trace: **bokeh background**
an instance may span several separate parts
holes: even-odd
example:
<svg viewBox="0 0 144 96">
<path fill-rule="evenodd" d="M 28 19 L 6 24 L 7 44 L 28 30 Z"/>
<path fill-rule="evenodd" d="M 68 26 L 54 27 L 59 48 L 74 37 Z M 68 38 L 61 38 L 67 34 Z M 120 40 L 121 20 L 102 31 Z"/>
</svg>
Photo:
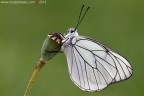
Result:
<svg viewBox="0 0 144 96">
<path fill-rule="evenodd" d="M 67 29 L 76 25 L 80 9 L 83 4 L 85 4 L 91 7 L 85 18 L 81 24 L 78 29 L 79 34 L 95 38 L 119 53 L 120 53 L 128 59 L 133 67 L 134 70 L 133 75 L 129 80 L 112 85 L 102 91 L 98 92 L 85 92 L 81 90 L 73 84 L 69 77 L 65 55 L 62 52 L 49 61 L 43 69 L 37 78 L 30 96 L 143 96 L 144 94 L 144 55 L 144 0 L 47 0 L 45 4 L 0 4 L 0 96 L 23 96 L 29 80 L 32 73 L 34 69 L 36 64 L 40 57 L 40 52 L 41 46 L 47 35 L 49 33 L 57 32 L 66 33 Z"/>
</svg>

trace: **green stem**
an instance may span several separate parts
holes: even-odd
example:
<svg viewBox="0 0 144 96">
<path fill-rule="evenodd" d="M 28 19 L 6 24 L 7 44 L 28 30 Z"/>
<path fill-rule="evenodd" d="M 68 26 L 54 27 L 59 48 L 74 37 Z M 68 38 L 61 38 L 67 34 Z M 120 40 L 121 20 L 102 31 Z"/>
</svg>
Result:
<svg viewBox="0 0 144 96">
<path fill-rule="evenodd" d="M 40 62 L 38 62 L 36 67 L 32 75 L 27 87 L 25 92 L 24 96 L 29 96 L 30 92 L 31 92 L 32 88 L 33 85 L 35 80 L 43 66 L 45 65 L 45 60 L 44 62 L 41 58 L 39 61 Z"/>
</svg>

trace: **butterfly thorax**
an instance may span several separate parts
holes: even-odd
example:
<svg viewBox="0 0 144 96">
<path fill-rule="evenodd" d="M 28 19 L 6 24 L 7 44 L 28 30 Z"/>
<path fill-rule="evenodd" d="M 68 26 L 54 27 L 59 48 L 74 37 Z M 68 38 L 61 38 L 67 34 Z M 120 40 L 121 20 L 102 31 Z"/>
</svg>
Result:
<svg viewBox="0 0 144 96">
<path fill-rule="evenodd" d="M 77 30 L 74 29 L 76 28 L 72 28 L 68 29 L 68 34 L 65 35 L 64 37 L 65 37 L 62 41 L 64 46 L 71 45 L 71 41 L 74 37 L 78 36 L 78 34 Z"/>
</svg>

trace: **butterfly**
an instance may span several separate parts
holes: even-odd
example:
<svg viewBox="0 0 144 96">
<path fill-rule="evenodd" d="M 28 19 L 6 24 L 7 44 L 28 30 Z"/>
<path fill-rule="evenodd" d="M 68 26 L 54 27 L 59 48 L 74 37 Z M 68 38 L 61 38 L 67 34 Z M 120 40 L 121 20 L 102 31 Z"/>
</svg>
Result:
<svg viewBox="0 0 144 96">
<path fill-rule="evenodd" d="M 77 28 L 80 24 L 85 15 L 89 8 L 89 6 L 82 17 L 81 16 L 84 5 L 83 5 L 81 10 L 77 25 L 75 28 L 71 28 L 68 30 L 68 34 L 64 35 L 64 37 L 61 33 L 57 33 L 58 37 L 56 35 L 54 38 L 52 34 L 50 35 L 52 39 L 61 44 L 61 50 L 65 53 L 67 61 L 69 74 L 71 79 L 74 83 L 77 86 L 81 89 L 85 91 L 99 91 L 105 88 L 111 84 L 121 81 L 125 80 L 131 77 L 132 73 L 132 67 L 126 59 L 121 55 L 109 48 L 104 45 L 98 41 L 89 37 L 83 36 L 78 35 Z M 63 39 L 59 39 L 60 37 Z"/>
</svg>

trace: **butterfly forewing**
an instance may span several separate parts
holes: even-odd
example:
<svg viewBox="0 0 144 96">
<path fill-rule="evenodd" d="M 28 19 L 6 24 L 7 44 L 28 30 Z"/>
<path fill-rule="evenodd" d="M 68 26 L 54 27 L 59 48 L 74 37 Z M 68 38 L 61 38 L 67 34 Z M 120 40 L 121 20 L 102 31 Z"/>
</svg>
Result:
<svg viewBox="0 0 144 96">
<path fill-rule="evenodd" d="M 70 45 L 64 47 L 64 51 L 66 55 L 68 66 L 69 73 L 72 80 L 80 89 L 87 91 L 98 91 L 105 88 L 106 87 L 110 84 L 116 82 L 126 79 L 130 77 L 132 73 L 132 68 L 131 66 L 126 59 L 121 56 L 110 49 L 106 47 L 102 44 L 90 38 L 81 36 L 74 36 L 76 37 L 72 38 L 71 43 Z"/>
</svg>

